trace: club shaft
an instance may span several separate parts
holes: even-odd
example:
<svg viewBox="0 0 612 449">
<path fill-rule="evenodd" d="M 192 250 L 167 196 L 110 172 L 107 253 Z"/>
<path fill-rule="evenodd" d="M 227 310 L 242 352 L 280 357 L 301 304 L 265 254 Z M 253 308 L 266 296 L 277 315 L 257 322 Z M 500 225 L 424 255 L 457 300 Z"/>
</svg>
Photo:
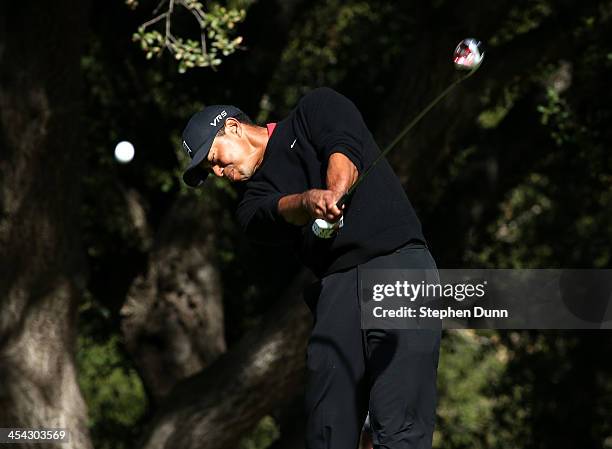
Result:
<svg viewBox="0 0 612 449">
<path fill-rule="evenodd" d="M 441 93 L 432 101 L 416 116 L 412 120 L 381 153 L 372 163 L 364 173 L 362 173 L 345 194 L 340 198 L 336 204 L 339 209 L 346 203 L 357 187 L 368 175 L 375 167 L 405 136 L 424 116 L 446 96 L 461 82 L 473 74 L 476 70 L 471 70 L 470 72 L 453 82 Z"/>
</svg>

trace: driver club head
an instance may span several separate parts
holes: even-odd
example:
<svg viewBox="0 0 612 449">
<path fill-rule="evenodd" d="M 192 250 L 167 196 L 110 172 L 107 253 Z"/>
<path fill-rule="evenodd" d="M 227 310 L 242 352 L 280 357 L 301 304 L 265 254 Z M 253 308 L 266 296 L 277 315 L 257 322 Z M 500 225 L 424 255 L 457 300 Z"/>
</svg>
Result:
<svg viewBox="0 0 612 449">
<path fill-rule="evenodd" d="M 485 52 L 481 41 L 473 38 L 466 38 L 459 43 L 456 48 L 453 55 L 453 61 L 454 65 L 457 70 L 473 72 L 479 68 L 484 58 Z"/>
</svg>

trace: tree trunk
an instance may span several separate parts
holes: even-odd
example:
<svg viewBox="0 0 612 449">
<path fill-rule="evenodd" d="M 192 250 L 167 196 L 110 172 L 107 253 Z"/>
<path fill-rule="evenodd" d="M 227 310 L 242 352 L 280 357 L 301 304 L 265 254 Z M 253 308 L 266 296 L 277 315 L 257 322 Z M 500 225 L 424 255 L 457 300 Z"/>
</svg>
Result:
<svg viewBox="0 0 612 449">
<path fill-rule="evenodd" d="M 87 150 L 86 143 L 79 139 L 80 59 L 87 9 L 85 1 L 63 1 L 55 2 L 9 2 L 3 5 L 0 27 L 0 279 L 0 427 L 42 428 L 63 427 L 70 431 L 70 443 L 52 447 L 87 449 L 92 447 L 88 433 L 86 407 L 77 383 L 74 356 L 78 297 L 83 284 L 82 257 L 78 232 L 79 182 L 84 173 L 81 152 Z M 37 444 L 21 444 L 20 447 L 41 447 Z"/>
<path fill-rule="evenodd" d="M 218 271 L 213 263 L 214 245 L 214 214 L 202 198 L 190 196 L 179 198 L 169 212 L 156 238 L 156 247 L 152 252 L 146 274 L 136 279 L 128 294 L 128 299 L 121 311 L 123 316 L 122 331 L 126 338 L 126 346 L 138 365 L 141 376 L 152 399 L 158 403 L 180 381 L 204 369 L 226 350 L 222 293 Z"/>
<path fill-rule="evenodd" d="M 299 394 L 290 399 L 287 403 L 281 405 L 274 415 L 279 428 L 279 438 L 267 449 L 304 449 L 306 438 L 306 416 L 304 404 L 305 398 L 303 394 Z"/>
<path fill-rule="evenodd" d="M 301 291 L 313 277 L 303 271 L 296 279 L 292 286 L 266 318 L 261 328 L 247 334 L 235 347 L 202 372 L 178 384 L 160 407 L 158 415 L 154 418 L 139 447 L 147 449 L 159 449 L 169 447 L 176 449 L 194 449 L 209 445 L 217 449 L 235 449 L 241 438 L 258 423 L 261 418 L 303 390 L 306 342 L 312 326 L 311 314 L 302 302 Z"/>
</svg>

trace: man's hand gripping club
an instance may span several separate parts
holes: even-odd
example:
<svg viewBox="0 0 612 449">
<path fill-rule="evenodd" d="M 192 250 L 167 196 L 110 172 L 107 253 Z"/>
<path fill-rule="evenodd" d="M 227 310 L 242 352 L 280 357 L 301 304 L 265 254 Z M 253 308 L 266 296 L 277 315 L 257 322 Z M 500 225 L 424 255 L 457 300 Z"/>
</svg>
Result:
<svg viewBox="0 0 612 449">
<path fill-rule="evenodd" d="M 341 226 L 342 210 L 336 206 L 340 199 L 357 179 L 358 172 L 355 166 L 348 157 L 341 153 L 334 153 L 330 155 L 326 178 L 327 189 L 312 189 L 299 194 L 289 195 L 281 198 L 278 204 L 279 214 L 288 222 L 295 225 L 302 226 L 314 219 L 321 219 L 331 223 L 333 228 L 337 229 Z"/>
</svg>

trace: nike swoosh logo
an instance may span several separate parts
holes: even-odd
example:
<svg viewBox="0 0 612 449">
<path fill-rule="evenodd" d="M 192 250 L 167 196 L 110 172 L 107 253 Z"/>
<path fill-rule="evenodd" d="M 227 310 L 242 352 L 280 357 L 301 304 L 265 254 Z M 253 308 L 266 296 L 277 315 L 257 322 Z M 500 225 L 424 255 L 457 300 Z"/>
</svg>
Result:
<svg viewBox="0 0 612 449">
<path fill-rule="evenodd" d="M 296 138 L 291 145 L 290 148 L 293 148 L 297 140 Z"/>
</svg>

